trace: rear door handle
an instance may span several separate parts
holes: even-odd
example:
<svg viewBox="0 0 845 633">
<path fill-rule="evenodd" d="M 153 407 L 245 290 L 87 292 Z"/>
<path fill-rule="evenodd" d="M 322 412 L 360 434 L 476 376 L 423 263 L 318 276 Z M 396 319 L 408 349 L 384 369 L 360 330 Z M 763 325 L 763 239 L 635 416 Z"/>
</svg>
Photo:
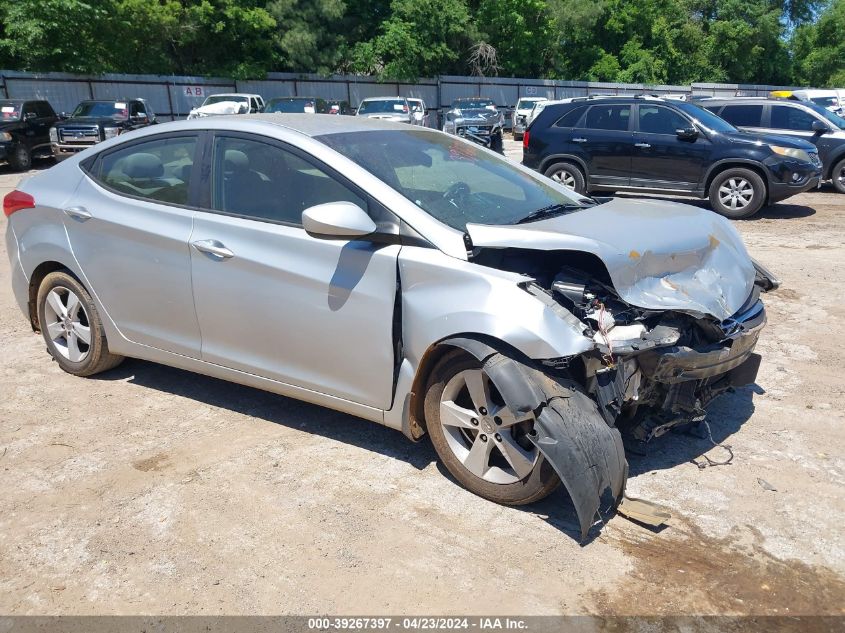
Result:
<svg viewBox="0 0 845 633">
<path fill-rule="evenodd" d="M 587 142 L 588 139 L 583 137 L 576 137 L 572 139 L 572 142 L 579 143 L 583 143 Z"/>
<path fill-rule="evenodd" d="M 198 251 L 215 256 L 221 259 L 227 259 L 233 257 L 234 253 L 217 240 L 200 240 L 192 243 L 193 247 Z"/>
<path fill-rule="evenodd" d="M 83 207 L 79 206 L 64 208 L 65 214 L 74 219 L 83 222 L 87 220 L 92 218 L 92 214 L 88 210 Z"/>
<path fill-rule="evenodd" d="M 639 143 L 634 143 L 635 147 L 642 148 L 651 148 L 651 146 L 649 143 L 641 142 Z"/>
</svg>

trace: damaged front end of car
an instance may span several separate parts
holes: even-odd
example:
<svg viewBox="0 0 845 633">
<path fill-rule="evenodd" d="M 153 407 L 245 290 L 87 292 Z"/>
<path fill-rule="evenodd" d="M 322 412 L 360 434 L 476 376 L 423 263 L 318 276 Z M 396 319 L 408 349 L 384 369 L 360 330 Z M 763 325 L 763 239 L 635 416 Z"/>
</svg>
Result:
<svg viewBox="0 0 845 633">
<path fill-rule="evenodd" d="M 574 381 L 593 399 L 607 426 L 624 439 L 625 449 L 643 453 L 647 443 L 674 428 L 704 421 L 707 405 L 725 391 L 755 382 L 761 358 L 753 352 L 767 318 L 760 294 L 780 284 L 764 267 L 750 259 L 735 229 L 727 221 L 711 213 L 671 203 L 627 200 L 613 201 L 551 219 L 511 226 L 468 225 L 467 229 L 473 262 L 526 276 L 520 286 L 571 325 L 576 318 L 583 337 L 590 341 L 590 350 L 570 357 L 536 359 L 548 375 L 562 381 Z M 581 484 L 566 480 L 574 471 L 587 472 L 605 469 L 608 460 L 594 459 L 579 451 L 560 454 L 538 445 L 570 491 L 584 531 L 591 524 L 605 488 L 572 494 Z M 556 439 L 565 443 L 572 434 L 570 430 Z M 605 455 L 614 452 L 612 444 L 606 442 Z"/>
</svg>

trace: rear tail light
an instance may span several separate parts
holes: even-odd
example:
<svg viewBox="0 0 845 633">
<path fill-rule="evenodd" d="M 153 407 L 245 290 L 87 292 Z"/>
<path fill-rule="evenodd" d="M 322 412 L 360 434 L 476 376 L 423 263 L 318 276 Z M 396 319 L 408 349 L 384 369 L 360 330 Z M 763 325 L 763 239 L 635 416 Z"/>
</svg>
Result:
<svg viewBox="0 0 845 633">
<path fill-rule="evenodd" d="M 530 134 L 529 130 L 525 130 L 523 134 L 523 149 L 524 151 L 528 149 L 529 143 Z"/>
<path fill-rule="evenodd" d="M 4 213 L 7 217 L 11 216 L 14 212 L 24 209 L 33 208 L 35 207 L 35 200 L 30 194 L 15 190 L 5 196 L 3 202 L 3 207 Z"/>
</svg>

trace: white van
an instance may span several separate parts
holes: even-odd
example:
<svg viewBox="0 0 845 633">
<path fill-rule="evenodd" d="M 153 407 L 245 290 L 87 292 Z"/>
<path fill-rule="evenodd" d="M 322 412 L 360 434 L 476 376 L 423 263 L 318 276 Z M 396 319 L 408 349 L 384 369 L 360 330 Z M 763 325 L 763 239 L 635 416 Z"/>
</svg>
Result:
<svg viewBox="0 0 845 633">
<path fill-rule="evenodd" d="M 845 106 L 845 91 L 830 89 L 804 89 L 792 91 L 792 95 L 799 100 L 812 102 L 829 110 L 836 113 L 841 113 Z"/>
</svg>

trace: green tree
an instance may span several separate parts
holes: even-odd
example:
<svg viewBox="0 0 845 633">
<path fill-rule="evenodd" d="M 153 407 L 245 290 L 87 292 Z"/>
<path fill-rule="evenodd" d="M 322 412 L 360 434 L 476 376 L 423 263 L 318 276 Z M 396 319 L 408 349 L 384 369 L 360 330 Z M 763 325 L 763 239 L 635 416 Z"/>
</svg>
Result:
<svg viewBox="0 0 845 633">
<path fill-rule="evenodd" d="M 845 0 L 835 0 L 821 13 L 816 23 L 803 25 L 797 28 L 790 43 L 796 66 L 795 83 L 820 87 L 845 88 Z"/>
<path fill-rule="evenodd" d="M 546 0 L 481 0 L 476 13 L 476 23 L 481 37 L 496 49 L 499 68 L 502 75 L 525 77 L 541 77 L 547 72 L 550 64 L 557 35 L 555 24 Z"/>
</svg>

